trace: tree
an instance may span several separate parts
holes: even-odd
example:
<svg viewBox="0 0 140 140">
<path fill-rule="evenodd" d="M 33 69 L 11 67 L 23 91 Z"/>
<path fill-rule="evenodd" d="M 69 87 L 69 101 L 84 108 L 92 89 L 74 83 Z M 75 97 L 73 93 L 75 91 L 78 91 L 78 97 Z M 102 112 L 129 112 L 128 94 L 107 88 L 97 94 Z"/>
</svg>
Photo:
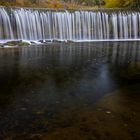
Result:
<svg viewBox="0 0 140 140">
<path fill-rule="evenodd" d="M 104 3 L 104 1 L 102 0 L 93 0 L 93 5 L 95 5 L 99 7 L 100 8 Z"/>
<path fill-rule="evenodd" d="M 118 7 L 116 8 L 127 7 L 133 7 L 137 8 L 140 7 L 140 3 L 139 0 L 105 0 L 105 7 L 109 8 Z"/>
</svg>

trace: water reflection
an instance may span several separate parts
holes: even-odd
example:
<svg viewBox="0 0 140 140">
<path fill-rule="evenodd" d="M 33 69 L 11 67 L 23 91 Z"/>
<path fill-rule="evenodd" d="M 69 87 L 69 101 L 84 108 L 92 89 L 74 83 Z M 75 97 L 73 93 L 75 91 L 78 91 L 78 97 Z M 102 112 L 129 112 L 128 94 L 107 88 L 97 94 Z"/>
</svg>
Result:
<svg viewBox="0 0 140 140">
<path fill-rule="evenodd" d="M 139 42 L 133 42 L 125 43 L 127 42 L 114 43 L 110 43 L 107 42 L 103 43 L 78 43 L 60 44 L 56 44 L 45 46 L 36 46 L 28 48 L 27 47 L 19 48 L 1 49 L 0 54 L 0 86 L 1 94 L 9 93 L 9 91 L 14 93 L 21 89 L 26 90 L 23 92 L 28 92 L 28 90 L 34 90 L 34 86 L 40 90 L 43 86 L 45 87 L 44 91 L 48 89 L 51 83 L 52 90 L 57 90 L 52 92 L 66 92 L 73 93 L 79 96 L 83 93 L 83 97 L 91 99 L 97 99 L 94 97 L 91 98 L 91 95 L 98 96 L 105 93 L 110 90 L 114 88 L 117 84 L 113 76 L 111 70 L 118 73 L 120 69 L 127 68 L 130 64 L 132 69 L 132 67 L 139 67 L 140 53 L 140 47 Z M 89 93 L 88 97 L 85 93 Z"/>
<path fill-rule="evenodd" d="M 43 46 L 30 47 L 30 48 L 25 47 L 21 48 L 17 48 L 1 49 L 0 53 L 1 63 L 5 63 L 5 61 L 13 59 L 18 59 L 19 63 L 27 63 L 27 61 L 36 60 L 36 63 L 39 63 L 39 60 L 46 60 L 46 63 L 52 63 L 49 61 L 57 60 L 57 63 L 60 64 L 64 65 L 66 62 L 69 66 L 76 58 L 76 61 L 84 61 L 84 57 L 85 57 L 85 61 L 88 59 L 92 59 L 97 58 L 104 57 L 108 60 L 111 60 L 112 63 L 118 62 L 119 63 L 125 63 L 127 59 L 131 60 L 135 60 L 139 59 L 139 47 L 140 43 L 138 42 L 127 42 L 129 43 L 123 42 L 118 42 L 114 43 L 108 42 L 99 42 L 97 43 L 71 43 L 67 44 L 61 43 L 63 44 L 50 44 Z"/>
<path fill-rule="evenodd" d="M 0 52 L 0 119 L 0 129 L 2 129 L 6 132 L 0 132 L 0 136 L 9 135 L 14 131 L 16 133 L 21 133 L 24 131 L 31 133 L 38 130 L 43 129 L 40 123 L 45 119 L 50 122 L 51 126 L 57 125 L 52 121 L 59 120 L 65 114 L 72 112 L 72 116 L 66 116 L 67 121 L 73 116 L 73 117 L 79 113 L 83 113 L 85 112 L 80 112 L 81 108 L 90 110 L 101 97 L 116 90 L 120 89 L 124 86 L 128 87 L 131 85 L 139 82 L 140 56 L 140 42 L 115 42 L 117 43 L 105 42 L 99 43 L 87 43 L 49 44 L 46 46 L 36 46 L 17 48 L 1 49 Z M 36 116 L 37 111 L 43 114 L 41 117 Z M 121 98 L 122 94 L 119 94 L 115 97 L 123 99 L 126 97 Z M 30 127 L 29 123 L 35 125 Z M 17 124 L 14 124 L 16 120 Z"/>
</svg>

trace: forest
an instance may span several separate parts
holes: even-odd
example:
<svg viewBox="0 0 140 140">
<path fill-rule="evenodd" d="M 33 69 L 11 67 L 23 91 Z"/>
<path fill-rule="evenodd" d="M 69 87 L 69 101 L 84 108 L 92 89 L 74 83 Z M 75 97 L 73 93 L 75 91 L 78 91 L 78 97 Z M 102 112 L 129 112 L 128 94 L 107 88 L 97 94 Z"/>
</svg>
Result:
<svg viewBox="0 0 140 140">
<path fill-rule="evenodd" d="M 5 6 L 21 6 L 32 7 L 36 7 L 53 8 L 138 8 L 140 7 L 140 3 L 139 0 L 5 0 L 1 0 L 0 3 L 0 5 Z"/>
</svg>

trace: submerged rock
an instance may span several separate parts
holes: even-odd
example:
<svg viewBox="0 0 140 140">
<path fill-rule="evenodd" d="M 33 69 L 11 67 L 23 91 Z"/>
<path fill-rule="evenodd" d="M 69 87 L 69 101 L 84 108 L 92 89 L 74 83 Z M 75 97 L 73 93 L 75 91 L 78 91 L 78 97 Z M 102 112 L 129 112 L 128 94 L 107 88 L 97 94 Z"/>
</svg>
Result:
<svg viewBox="0 0 140 140">
<path fill-rule="evenodd" d="M 111 111 L 106 111 L 106 114 L 111 114 Z"/>
<path fill-rule="evenodd" d="M 120 71 L 121 77 L 123 77 L 127 79 L 134 80 L 139 79 L 140 77 L 140 61 L 136 61 L 138 62 L 132 62 L 128 65 L 127 69 L 122 69 L 124 70 Z"/>
</svg>

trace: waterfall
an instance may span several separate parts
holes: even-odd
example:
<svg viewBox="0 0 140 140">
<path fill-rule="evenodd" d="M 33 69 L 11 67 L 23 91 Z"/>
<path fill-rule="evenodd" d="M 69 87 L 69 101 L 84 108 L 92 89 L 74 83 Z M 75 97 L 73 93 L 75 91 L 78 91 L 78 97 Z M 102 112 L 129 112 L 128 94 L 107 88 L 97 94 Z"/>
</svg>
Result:
<svg viewBox="0 0 140 140">
<path fill-rule="evenodd" d="M 0 40 L 24 39 L 29 40 L 62 40 L 60 41 L 68 40 L 75 41 L 79 41 L 110 40 L 129 40 L 140 39 L 140 12 L 136 11 L 102 11 L 104 10 L 98 11 L 84 11 L 76 10 L 78 11 L 66 10 L 41 10 L 17 8 L 10 8 L 8 9 L 1 6 L 0 11 Z"/>
</svg>

